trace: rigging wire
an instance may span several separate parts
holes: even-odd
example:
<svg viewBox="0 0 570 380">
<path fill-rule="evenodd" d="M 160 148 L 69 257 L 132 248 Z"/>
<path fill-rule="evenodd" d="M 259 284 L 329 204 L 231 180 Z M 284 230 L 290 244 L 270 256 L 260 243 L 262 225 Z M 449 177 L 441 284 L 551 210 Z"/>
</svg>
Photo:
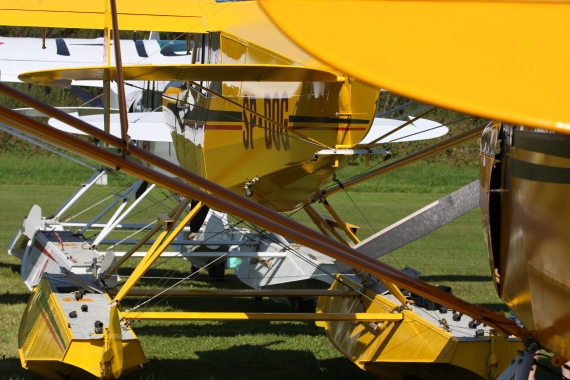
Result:
<svg viewBox="0 0 570 380">
<path fill-rule="evenodd" d="M 193 272 L 190 275 L 179 281 L 166 290 L 170 289 L 175 286 L 176 286 L 186 280 L 191 279 L 199 276 L 199 270 L 202 269 L 208 269 L 218 261 L 222 258 L 220 256 L 203 267 Z M 156 264 L 148 270 L 155 269 L 175 258 L 183 257 L 179 255 L 168 258 L 168 259 Z M 211 236 L 203 242 L 206 242 L 211 239 L 212 239 L 230 228 L 226 229 Z M 148 303 L 159 296 L 164 293 L 164 291 L 147 300 L 144 304 Z M 175 274 L 174 270 L 169 270 L 167 273 L 173 272 L 170 277 L 171 279 Z M 246 239 L 240 246 L 247 243 L 250 239 Z M 134 307 L 140 307 L 141 300 Z M 165 283 L 170 279 L 165 276 L 162 277 L 165 278 Z M 223 257 L 229 255 L 230 251 L 229 251 Z M 157 304 L 163 301 L 161 298 Z M 148 291 L 147 293 L 144 297 L 148 296 Z M 160 283 L 163 281 L 159 281 L 159 285 Z"/>
<path fill-rule="evenodd" d="M 165 283 L 172 280 L 178 280 L 178 281 L 159 293 L 146 300 L 139 301 L 130 311 L 132 311 L 149 306 L 152 301 L 166 292 L 185 281 L 197 279 L 200 269 L 207 269 L 214 265 L 220 265 L 217 263 L 225 258 L 233 251 L 229 251 L 224 254 L 216 258 L 205 266 L 198 269 L 199 270 L 184 277 L 174 277 L 176 270 L 169 270 L 165 276 L 159 277 L 159 284 L 163 282 Z M 243 224 L 259 231 L 260 236 L 280 246 L 285 250 L 291 253 L 323 273 L 321 276 L 328 276 L 336 279 L 336 275 L 320 268 L 316 263 L 301 255 L 291 248 L 275 238 L 272 234 L 267 234 L 266 230 L 260 230 L 253 226 L 241 220 L 235 226 Z M 341 281 L 341 283 L 350 289 L 358 292 L 367 299 L 374 303 L 378 302 L 374 298 L 367 296 L 362 289 L 357 289 Z M 163 261 L 152 268 L 155 269 L 174 258 L 178 258 L 183 256 L 175 256 Z M 213 239 L 219 234 L 229 229 L 226 229 L 215 234 L 204 241 L 203 244 L 207 244 L 208 239 Z M 434 313 L 434 315 L 427 314 L 432 318 L 441 322 L 441 319 Z M 153 305 L 155 306 L 170 296 L 168 294 Z M 242 246 L 252 240 L 247 238 L 238 246 Z M 459 326 L 454 326 L 449 329 L 460 329 L 469 330 Z M 289 217 L 300 210 L 300 208 L 287 216 Z M 384 310 L 390 310 L 383 305 L 379 304 Z M 238 232 L 245 236 L 245 234 L 241 231 Z M 286 278 L 290 276 L 278 276 Z M 147 279 L 152 277 L 143 277 Z M 256 239 L 259 241 L 262 239 Z"/>
<path fill-rule="evenodd" d="M 104 198 L 98 202 L 87 208 L 77 213 L 70 216 L 70 214 L 67 214 L 59 218 L 67 222 L 67 221 L 72 220 L 78 216 L 107 200 L 113 197 L 114 194 L 116 193 L 117 189 L 113 189 L 102 196 L 106 198 Z M 119 188 L 119 191 L 123 191 L 127 189 L 130 185 Z M 96 195 L 88 199 L 90 200 L 89 204 L 94 197 L 101 197 Z"/>
<path fill-rule="evenodd" d="M 273 234 L 267 234 L 267 230 L 261 230 L 252 225 L 251 224 L 251 228 L 257 230 L 260 235 L 265 237 L 273 243 L 281 246 L 283 251 L 286 251 L 291 253 L 298 258 L 307 263 L 315 269 L 323 273 L 328 276 L 334 280 L 335 279 L 343 285 L 352 290 L 357 291 L 364 297 L 368 299 L 373 303 L 377 302 L 372 298 L 368 296 L 364 293 L 363 289 L 356 289 L 342 280 L 342 278 L 337 278 L 336 274 L 326 271 L 322 266 L 318 265 L 312 260 L 297 252 L 288 245 L 283 244 L 282 242 L 275 238 Z M 286 216 L 289 217 L 300 210 L 300 208 L 291 214 Z M 249 226 L 248 223 L 243 221 L 245 225 Z M 383 308 L 385 308 L 383 305 L 379 305 Z M 276 210 L 280 210 L 277 207 Z"/>
<path fill-rule="evenodd" d="M 165 289 L 161 292 L 153 296 L 145 301 L 139 301 L 134 307 L 130 309 L 131 312 L 139 308 L 149 304 L 150 302 L 163 294 L 174 287 L 180 284 L 184 281 L 191 279 L 194 277 L 198 277 L 200 269 L 208 269 L 214 265 L 218 265 L 217 262 L 227 257 L 227 256 L 236 249 L 229 251 L 224 254 L 219 256 L 205 265 L 204 267 L 199 268 L 199 270 L 192 273 Z M 153 306 L 157 305 L 170 296 L 167 295 L 162 298 L 156 303 Z M 175 257 L 172 257 L 167 260 L 152 268 L 156 268 L 164 263 L 169 261 Z M 213 236 L 205 240 L 206 241 L 223 232 L 224 231 L 220 231 Z M 249 240 L 245 240 L 240 246 L 246 244 Z M 181 256 L 174 256 L 177 257 L 183 257 Z M 167 274 L 172 271 L 171 269 Z M 171 277 L 175 274 L 173 273 Z"/>
<path fill-rule="evenodd" d="M 346 195 L 350 200 L 361 215 L 367 223 L 372 231 L 374 235 L 378 232 L 376 230 L 369 221 L 353 199 L 346 190 L 340 180 L 336 179 L 337 180 L 334 180 L 341 188 Z M 393 252 L 389 252 L 389 253 L 393 259 L 394 259 L 401 270 L 405 268 L 404 267 L 397 259 L 394 253 Z"/>
<path fill-rule="evenodd" d="M 321 271 L 326 275 L 334 279 L 337 277 L 333 274 L 316 265 L 313 261 L 301 255 L 294 250 L 289 247 L 291 246 L 286 246 L 281 242 L 273 237 L 271 234 L 267 234 L 265 230 L 263 230 L 258 233 L 261 237 L 265 236 L 265 238 L 287 250 L 316 269 Z M 140 301 L 131 311 L 149 303 L 154 299 L 161 295 L 166 291 L 179 284 L 196 276 L 193 276 L 199 272 L 197 271 L 185 277 L 162 292 L 152 297 L 148 300 L 141 304 Z M 228 256 L 232 252 L 251 241 L 251 239 L 246 238 L 243 243 L 238 246 L 239 247 L 222 255 L 221 255 L 201 269 L 207 269 L 218 261 Z M 204 241 L 205 244 L 210 239 L 211 239 L 232 227 L 215 234 Z M 359 291 L 358 289 L 354 289 L 346 283 L 342 284 L 353 290 Z M 163 261 L 160 265 L 176 257 L 182 257 L 180 256 L 176 256 Z M 168 297 L 167 295 L 154 305 L 161 303 L 163 299 Z M 243 223 L 250 226 L 242 220 L 238 224 L 238 225 Z M 245 236 L 245 234 L 241 231 L 238 232 Z M 262 242 L 260 238 L 256 240 Z M 255 227 L 251 226 L 252 229 L 256 229 Z M 175 274 L 171 274 L 171 278 Z M 157 265 L 153 268 L 159 267 Z"/>
<path fill-rule="evenodd" d="M 106 248 L 107 252 L 108 251 L 112 250 L 115 246 L 122 244 L 124 241 L 129 239 L 142 231 L 146 230 L 147 229 L 151 226 L 157 223 L 154 221 L 139 229 L 134 231 L 134 232 L 118 242 L 109 247 Z"/>
</svg>

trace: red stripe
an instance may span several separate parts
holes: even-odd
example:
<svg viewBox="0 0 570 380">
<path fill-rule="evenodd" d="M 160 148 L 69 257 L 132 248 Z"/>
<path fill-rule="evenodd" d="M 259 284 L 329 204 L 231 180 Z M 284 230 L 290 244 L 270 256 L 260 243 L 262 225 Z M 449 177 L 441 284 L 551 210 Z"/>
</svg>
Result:
<svg viewBox="0 0 570 380">
<path fill-rule="evenodd" d="M 242 126 L 240 125 L 213 125 L 209 124 L 204 128 L 207 130 L 242 130 Z"/>
<path fill-rule="evenodd" d="M 46 249 L 42 246 L 40 242 L 36 240 L 34 244 L 34 247 L 39 250 L 45 255 L 52 260 L 57 263 L 57 262 Z"/>
<path fill-rule="evenodd" d="M 46 256 L 52 260 L 57 263 L 57 262 L 49 253 L 46 249 L 43 249 L 42 252 L 42 254 L 46 255 Z"/>
<path fill-rule="evenodd" d="M 45 272 L 45 270 L 49 262 L 49 261 L 46 260 L 46 261 L 40 272 L 40 278 L 42 277 Z"/>
<path fill-rule="evenodd" d="M 60 343 L 58 338 L 53 329 L 53 328 L 49 322 L 44 310 L 42 310 L 41 314 L 54 340 L 57 344 L 62 352 L 66 351 L 64 349 Z"/>
</svg>

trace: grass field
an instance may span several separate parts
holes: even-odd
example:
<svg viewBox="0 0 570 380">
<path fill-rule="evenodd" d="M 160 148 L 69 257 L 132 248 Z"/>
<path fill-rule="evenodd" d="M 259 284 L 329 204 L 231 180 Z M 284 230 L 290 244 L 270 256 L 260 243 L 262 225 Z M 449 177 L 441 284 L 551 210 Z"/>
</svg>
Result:
<svg viewBox="0 0 570 380">
<path fill-rule="evenodd" d="M 130 379 L 342 379 L 370 379 L 374 377 L 360 370 L 333 348 L 321 329 L 310 323 L 298 322 L 142 322 L 134 324 L 134 331 L 140 338 L 149 362 L 142 371 L 132 375 Z M 0 162 L 0 312 L 2 323 L 0 327 L 0 379 L 32 379 L 37 377 L 21 368 L 17 352 L 17 331 L 29 294 L 19 275 L 19 261 L 5 253 L 11 237 L 33 204 L 39 204 L 47 215 L 76 190 L 76 185 L 89 176 L 89 172 L 56 159 L 33 161 L 33 166 L 27 161 L 4 156 Z M 408 265 L 420 270 L 425 281 L 435 284 L 451 285 L 455 294 L 469 301 L 497 310 L 507 310 L 495 294 L 491 281 L 481 227 L 480 210 L 473 210 L 432 234 L 384 257 L 383 261 L 398 268 Z M 332 196 L 329 201 L 347 221 L 361 226 L 360 237 L 366 237 L 477 177 L 476 170 L 417 164 L 403 172 L 371 183 L 368 192 L 353 191 Z M 289 307 L 266 300 L 258 303 L 248 299 L 216 300 L 192 299 L 168 299 L 154 307 L 162 310 L 221 311 L 290 311 Z M 183 276 L 188 274 L 190 264 L 182 259 L 162 261 L 148 273 L 148 277 Z M 228 269 L 225 284 L 210 282 L 205 274 L 184 287 L 222 287 L 245 288 Z M 94 189 L 97 197 L 117 192 L 120 188 L 107 186 Z M 291 216 L 304 223 L 308 223 L 308 217 L 302 211 Z M 136 264 L 134 260 L 119 273 L 127 276 Z M 145 280 L 143 286 L 153 286 L 153 280 Z M 138 301 L 131 299 L 126 302 L 126 307 Z M 49 172 L 54 165 L 58 170 Z M 442 180 L 444 172 L 449 176 Z M 111 183 L 120 184 L 118 179 Z"/>
</svg>

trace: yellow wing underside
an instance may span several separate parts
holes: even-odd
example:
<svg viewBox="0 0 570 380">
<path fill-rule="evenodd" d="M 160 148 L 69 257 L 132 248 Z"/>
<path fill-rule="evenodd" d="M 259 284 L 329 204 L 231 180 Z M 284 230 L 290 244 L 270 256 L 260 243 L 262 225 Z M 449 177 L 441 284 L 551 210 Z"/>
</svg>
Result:
<svg viewBox="0 0 570 380">
<path fill-rule="evenodd" d="M 158 65 L 123 65 L 123 76 L 125 80 L 167 81 L 172 80 L 199 81 L 203 80 L 208 81 L 278 82 L 343 82 L 345 77 L 326 70 L 314 69 L 296 66 L 252 64 L 194 64 Z M 116 68 L 107 66 L 91 66 L 89 67 L 67 68 L 28 72 L 20 75 L 19 80 L 31 84 L 59 87 L 69 87 L 72 80 L 109 80 L 116 81 Z"/>
<path fill-rule="evenodd" d="M 471 114 L 570 134 L 570 107 L 566 106 L 570 91 L 570 22 L 570 2 L 566 0 L 554 1 L 439 1 L 423 0 L 419 1 L 379 0 L 358 1 L 350 0 L 330 1 L 308 0 L 260 0 L 260 5 L 283 32 L 310 54 L 343 72 L 376 86 L 425 102 Z"/>
<path fill-rule="evenodd" d="M 117 1 L 118 24 L 121 30 L 138 30 L 172 32 L 205 33 L 211 31 L 219 31 L 222 27 L 234 24 L 235 15 L 239 18 L 239 12 L 232 8 L 232 13 L 222 11 L 233 3 L 217 3 L 213 0 L 137 0 Z M 0 5 L 0 25 L 7 26 L 19 26 L 57 28 L 90 29 L 103 29 L 105 25 L 106 1 L 102 0 L 83 1 L 71 0 L 59 0 L 55 1 L 45 0 L 2 1 Z"/>
</svg>

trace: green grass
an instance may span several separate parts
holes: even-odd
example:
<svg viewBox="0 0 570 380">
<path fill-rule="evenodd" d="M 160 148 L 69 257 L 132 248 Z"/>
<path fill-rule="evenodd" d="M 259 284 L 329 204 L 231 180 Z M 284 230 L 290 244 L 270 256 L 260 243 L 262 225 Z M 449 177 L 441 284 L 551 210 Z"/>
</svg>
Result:
<svg viewBox="0 0 570 380">
<path fill-rule="evenodd" d="M 448 193 L 478 178 L 478 168 L 466 167 L 457 167 L 439 164 L 428 164 L 424 162 L 420 162 L 404 167 L 350 188 L 349 191 L 353 192 L 382 193 Z M 382 167 L 382 163 L 372 162 L 368 168 L 362 162 L 357 166 L 350 166 L 345 168 L 340 174 L 338 178 L 342 181 L 353 177 L 359 174 Z M 383 164 L 388 164 L 393 161 L 387 161 Z"/>
<path fill-rule="evenodd" d="M 143 370 L 132 375 L 130 379 L 266 379 L 328 379 L 332 378 L 371 379 L 376 378 L 358 369 L 353 363 L 343 357 L 330 343 L 322 330 L 311 323 L 298 322 L 156 322 L 136 322 L 133 329 L 140 339 L 149 362 Z M 398 268 L 408 265 L 422 271 L 422 278 L 433 284 L 445 284 L 452 287 L 455 294 L 471 302 L 482 304 L 495 310 L 507 310 L 495 294 L 490 278 L 486 252 L 483 239 L 479 210 L 473 210 L 430 235 L 384 257 L 383 261 Z M 33 379 L 37 377 L 21 368 L 17 351 L 17 331 L 29 294 L 19 275 L 19 261 L 5 253 L 11 237 L 33 204 L 39 204 L 47 215 L 76 190 L 74 186 L 39 185 L 31 178 L 29 184 L 0 184 L 0 314 L 2 322 L 0 326 L 0 379 Z M 447 180 L 445 189 L 451 191 L 475 179 L 476 172 L 417 165 L 419 169 L 411 169 L 409 177 L 398 175 L 382 178 L 407 192 L 353 192 L 336 194 L 328 200 L 346 220 L 361 226 L 359 237 L 368 236 L 444 195 L 442 191 L 424 193 L 420 190 L 430 182 L 427 174 L 448 170 L 455 177 Z M 248 299 L 194 299 L 167 299 L 152 306 L 155 310 L 262 311 L 272 312 L 291 311 L 285 306 L 266 299 L 259 303 Z M 149 277 L 175 276 L 180 277 L 188 275 L 190 264 L 182 259 L 161 259 L 155 267 L 148 272 Z M 199 287 L 206 288 L 228 287 L 245 288 L 230 270 L 226 270 L 226 283 L 210 282 L 204 272 L 194 281 L 184 284 L 185 288 Z M 93 196 L 86 201 L 93 202 L 95 198 L 118 192 L 120 187 L 95 187 Z M 52 176 L 53 183 L 66 184 L 66 170 Z M 124 276 L 130 273 L 139 260 L 132 260 L 119 272 Z M 291 217 L 307 224 L 309 218 L 301 211 Z M 155 212 L 148 209 L 137 216 L 143 219 L 152 218 Z M 146 279 L 141 282 L 141 286 L 156 287 L 156 280 Z M 126 299 L 125 306 L 134 306 L 139 299 Z M 160 213 L 173 205 L 169 203 L 160 207 Z M 93 210 L 77 218 L 85 220 Z M 67 214 L 72 215 L 78 211 L 79 207 L 70 210 Z M 81 183 L 85 178 L 78 178 L 71 183 Z M 160 191 L 156 191 L 155 200 L 160 196 Z M 29 162 L 22 162 L 21 166 L 29 166 Z"/>
<path fill-rule="evenodd" d="M 94 171 L 89 168 L 57 155 L 34 155 L 26 156 L 19 154 L 12 154 L 0 153 L 0 185 L 32 185 L 39 184 L 60 186 L 73 185 L 79 185 L 85 182 L 93 175 Z M 120 186 L 120 182 L 113 173 L 108 175 L 110 185 Z M 96 168 L 100 168 L 101 164 L 84 161 Z"/>
</svg>

